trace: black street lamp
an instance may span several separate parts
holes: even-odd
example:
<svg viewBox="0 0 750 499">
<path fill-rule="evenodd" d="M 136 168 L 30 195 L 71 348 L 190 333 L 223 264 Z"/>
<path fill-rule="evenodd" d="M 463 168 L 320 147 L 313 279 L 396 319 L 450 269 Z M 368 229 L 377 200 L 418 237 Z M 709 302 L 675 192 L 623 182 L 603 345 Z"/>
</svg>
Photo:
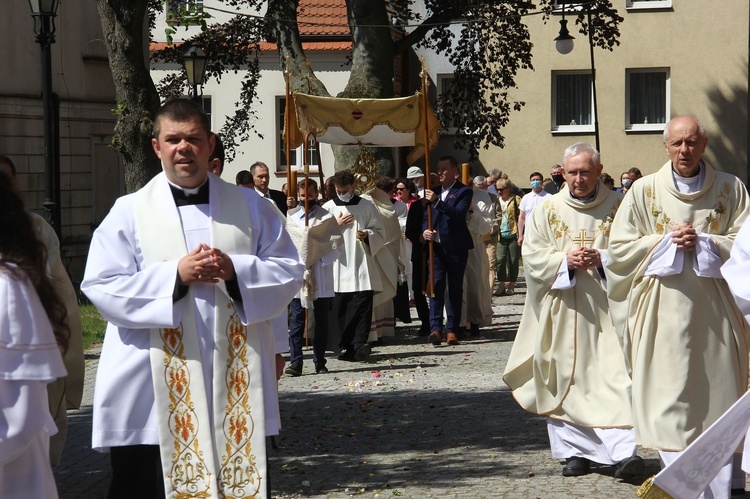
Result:
<svg viewBox="0 0 750 499">
<path fill-rule="evenodd" d="M 56 16 L 59 0 L 29 0 L 32 16 L 34 20 L 34 32 L 36 36 L 36 42 L 40 44 L 42 51 L 42 61 L 43 89 L 42 93 L 44 128 L 45 185 L 45 191 L 43 204 L 46 220 L 61 238 L 61 226 L 59 207 L 56 202 L 56 187 L 60 186 L 57 180 L 56 169 L 53 154 L 52 118 L 51 107 L 52 84 L 51 65 L 51 52 L 50 45 L 55 42 L 55 25 L 54 20 Z"/>
<path fill-rule="evenodd" d="M 596 83 L 592 18 L 592 11 L 596 2 L 592 1 L 576 3 L 576 5 L 586 10 L 588 19 L 588 37 L 590 52 L 590 58 L 592 81 L 593 113 L 596 148 L 601 154 L 599 135 Z M 560 22 L 560 31 L 558 37 L 555 38 L 556 46 L 556 50 L 563 55 L 572 52 L 574 45 L 574 37 L 570 35 L 567 26 L 567 21 L 564 17 L 565 13 L 565 3 L 562 3 L 562 18 Z"/>
<path fill-rule="evenodd" d="M 207 58 L 206 54 L 199 45 L 193 42 L 183 56 L 183 63 L 187 75 L 188 83 L 192 91 L 190 98 L 200 103 L 200 98 L 202 94 L 202 84 L 203 86 L 207 65 Z M 198 86 L 201 85 L 201 93 L 198 95 Z"/>
</svg>

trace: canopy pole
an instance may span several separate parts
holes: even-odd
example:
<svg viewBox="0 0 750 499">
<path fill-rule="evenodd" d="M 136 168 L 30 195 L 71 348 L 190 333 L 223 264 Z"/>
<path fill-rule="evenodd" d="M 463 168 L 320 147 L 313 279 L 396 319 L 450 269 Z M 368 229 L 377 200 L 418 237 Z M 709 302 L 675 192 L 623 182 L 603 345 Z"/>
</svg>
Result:
<svg viewBox="0 0 750 499">
<path fill-rule="evenodd" d="M 424 56 L 420 56 L 420 61 L 422 68 L 420 74 L 422 81 L 422 101 L 423 117 L 425 140 L 424 152 L 425 180 L 425 189 L 430 188 L 430 162 L 429 158 L 430 144 L 430 139 L 428 119 L 428 88 L 429 84 L 428 79 L 428 69 L 425 65 L 425 60 Z M 429 264 L 428 275 L 429 275 L 426 292 L 428 296 L 434 297 L 434 249 L 433 242 L 431 239 L 428 243 Z M 432 222 L 432 211 L 428 205 L 427 212 L 428 230 L 432 231 L 433 227 Z"/>
<path fill-rule="evenodd" d="M 286 68 L 284 73 L 285 77 L 285 88 L 286 92 L 285 97 L 286 98 L 285 105 L 285 148 L 287 168 L 287 186 L 288 192 L 292 182 L 291 169 L 292 169 L 290 153 L 291 131 L 291 126 L 290 122 L 291 118 L 291 107 L 293 104 L 290 91 L 290 79 L 291 73 L 289 69 L 290 56 L 286 56 Z"/>
<path fill-rule="evenodd" d="M 305 228 L 309 227 L 309 200 L 308 196 L 309 180 L 309 169 L 310 167 L 308 159 L 309 155 L 309 148 L 310 138 L 314 139 L 314 144 L 318 144 L 317 139 L 314 133 L 308 131 L 304 136 L 303 150 L 304 185 L 305 201 L 304 199 Z M 309 309 L 305 307 L 305 346 L 310 347 L 309 338 Z"/>
</svg>

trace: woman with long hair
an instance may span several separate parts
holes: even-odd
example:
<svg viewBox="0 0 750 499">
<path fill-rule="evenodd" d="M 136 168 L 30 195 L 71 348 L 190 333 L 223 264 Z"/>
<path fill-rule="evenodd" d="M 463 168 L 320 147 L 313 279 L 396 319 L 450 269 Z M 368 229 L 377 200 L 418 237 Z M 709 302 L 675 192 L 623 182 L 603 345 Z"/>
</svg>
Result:
<svg viewBox="0 0 750 499">
<path fill-rule="evenodd" d="M 47 274 L 45 247 L 36 237 L 34 228 L 21 200 L 7 175 L 0 173 L 0 405 L 3 417 L 0 421 L 0 497 L 58 498 L 57 491 L 49 460 L 49 436 L 57 431 L 48 407 L 46 384 L 66 374 L 62 357 L 67 348 L 69 332 L 65 323 L 65 309 Z"/>
</svg>

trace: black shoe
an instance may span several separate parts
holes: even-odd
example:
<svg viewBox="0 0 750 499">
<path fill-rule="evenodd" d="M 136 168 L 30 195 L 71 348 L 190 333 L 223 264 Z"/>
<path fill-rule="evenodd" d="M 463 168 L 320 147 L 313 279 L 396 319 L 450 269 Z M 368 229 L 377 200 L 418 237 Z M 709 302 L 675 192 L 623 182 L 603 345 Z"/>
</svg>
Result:
<svg viewBox="0 0 750 499">
<path fill-rule="evenodd" d="M 562 470 L 562 476 L 580 476 L 588 474 L 590 471 L 590 462 L 586 458 L 576 457 L 571 458 L 567 458 L 566 463 Z"/>
<path fill-rule="evenodd" d="M 352 349 L 347 349 L 338 356 L 338 360 L 342 361 L 353 362 L 356 360 L 355 357 L 355 351 Z"/>
<path fill-rule="evenodd" d="M 418 332 L 417 335 L 417 336 L 422 337 L 426 337 L 430 334 L 430 330 L 429 327 L 421 327 Z"/>
<path fill-rule="evenodd" d="M 368 344 L 364 344 L 357 348 L 354 354 L 354 359 L 357 361 L 365 361 L 369 356 L 372 350 L 371 346 Z"/>
<path fill-rule="evenodd" d="M 302 374 L 302 363 L 300 362 L 294 362 L 296 363 L 292 363 L 284 370 L 285 374 L 295 377 L 301 376 Z"/>
<path fill-rule="evenodd" d="M 470 337 L 473 338 L 478 338 L 480 337 L 480 333 L 478 324 L 470 324 Z"/>
<path fill-rule="evenodd" d="M 626 479 L 645 474 L 645 464 L 642 458 L 634 454 L 634 456 L 624 459 L 615 465 L 615 472 L 614 477 Z"/>
<path fill-rule="evenodd" d="M 329 372 L 325 365 L 325 364 L 320 363 L 316 363 L 315 366 L 315 368 L 316 374 L 320 374 L 322 373 L 324 374 Z"/>
</svg>

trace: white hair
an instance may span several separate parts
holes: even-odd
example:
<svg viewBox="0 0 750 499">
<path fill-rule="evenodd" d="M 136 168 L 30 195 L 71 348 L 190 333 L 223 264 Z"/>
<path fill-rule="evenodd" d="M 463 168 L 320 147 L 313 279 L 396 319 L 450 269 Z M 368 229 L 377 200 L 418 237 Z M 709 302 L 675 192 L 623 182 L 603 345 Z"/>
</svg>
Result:
<svg viewBox="0 0 750 499">
<path fill-rule="evenodd" d="M 473 178 L 473 183 L 476 185 L 485 185 L 487 178 L 481 175 L 478 175 Z"/>
<path fill-rule="evenodd" d="M 702 122 L 693 116 L 689 115 L 683 116 L 678 116 L 670 120 L 665 127 L 663 134 L 663 142 L 666 144 L 669 140 L 669 135 L 668 131 L 671 124 L 674 120 L 687 117 L 692 118 L 696 122 L 698 127 L 698 131 L 701 137 L 707 138 L 706 130 Z"/>
<path fill-rule="evenodd" d="M 495 178 L 495 179 L 499 179 L 501 176 L 502 175 L 502 171 L 499 169 L 492 169 L 489 174 L 489 176 Z"/>
<path fill-rule="evenodd" d="M 563 157 L 563 167 L 566 161 L 569 157 L 576 156 L 582 153 L 586 153 L 590 156 L 595 167 L 599 167 L 601 163 L 600 162 L 600 154 L 594 147 L 587 143 L 583 142 L 578 142 L 568 147 L 565 151 Z"/>
</svg>

